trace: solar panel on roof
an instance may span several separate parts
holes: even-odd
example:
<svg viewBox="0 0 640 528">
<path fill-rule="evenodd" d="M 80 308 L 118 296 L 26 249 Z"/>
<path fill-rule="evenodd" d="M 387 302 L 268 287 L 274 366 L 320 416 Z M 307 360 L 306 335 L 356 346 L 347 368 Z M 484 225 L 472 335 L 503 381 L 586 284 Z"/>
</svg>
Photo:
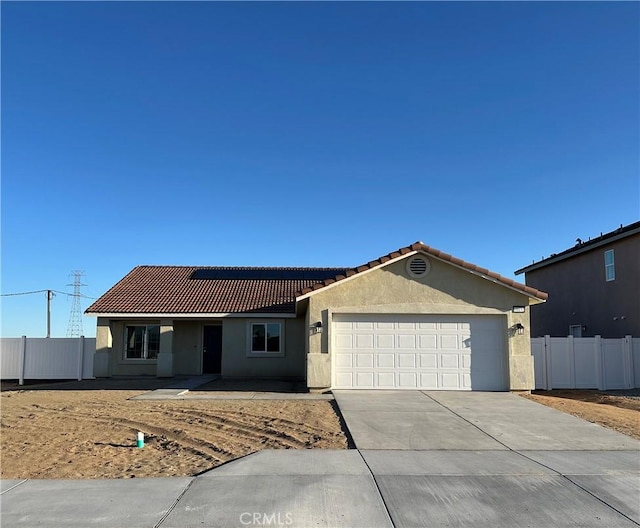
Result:
<svg viewBox="0 0 640 528">
<path fill-rule="evenodd" d="M 289 269 L 267 268 L 262 269 L 258 268 L 233 269 L 217 268 L 202 268 L 194 271 L 191 276 L 191 279 L 207 280 L 307 280 L 322 281 L 336 276 L 345 273 L 347 269 Z"/>
</svg>

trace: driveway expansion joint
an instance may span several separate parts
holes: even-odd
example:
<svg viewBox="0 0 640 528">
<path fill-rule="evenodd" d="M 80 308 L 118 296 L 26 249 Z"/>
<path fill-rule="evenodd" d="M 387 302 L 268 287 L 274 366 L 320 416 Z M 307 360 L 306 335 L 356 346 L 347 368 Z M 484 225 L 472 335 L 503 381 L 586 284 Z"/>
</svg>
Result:
<svg viewBox="0 0 640 528">
<path fill-rule="evenodd" d="M 159 528 L 172 512 L 178 504 L 179 502 L 196 480 L 196 479 L 200 477 L 193 477 L 174 501 L 167 510 L 160 520 L 155 524 L 153 528 Z"/>
</svg>

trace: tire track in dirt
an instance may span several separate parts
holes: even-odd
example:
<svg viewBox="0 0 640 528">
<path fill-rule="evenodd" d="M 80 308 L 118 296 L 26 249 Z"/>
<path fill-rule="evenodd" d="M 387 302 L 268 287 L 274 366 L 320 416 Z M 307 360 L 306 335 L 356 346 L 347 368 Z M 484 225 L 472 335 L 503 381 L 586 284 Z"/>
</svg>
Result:
<svg viewBox="0 0 640 528">
<path fill-rule="evenodd" d="M 232 433 L 236 430 L 261 441 L 266 437 L 278 443 L 287 448 L 305 448 L 308 444 L 306 441 L 288 432 L 276 429 L 264 421 L 264 427 L 257 427 L 247 422 L 243 421 L 236 415 L 228 415 L 225 417 L 220 417 L 203 412 L 188 410 L 178 410 L 179 413 L 197 418 L 205 417 L 209 419 L 209 423 L 221 427 L 225 427 L 227 432 Z M 295 432 L 309 435 L 305 431 L 298 428 Z"/>
<path fill-rule="evenodd" d="M 188 436 L 183 430 L 178 431 L 153 425 L 147 422 L 127 419 L 128 418 L 118 417 L 117 421 L 112 418 L 97 417 L 90 414 L 65 410 L 66 411 L 52 408 L 40 407 L 43 409 L 61 415 L 65 418 L 69 418 L 83 421 L 87 421 L 102 425 L 117 426 L 121 426 L 126 425 L 133 429 L 148 431 L 160 438 L 164 437 L 169 441 L 175 442 L 183 449 L 192 453 L 209 461 L 214 461 L 223 462 L 237 457 L 237 454 L 202 439 Z"/>
<path fill-rule="evenodd" d="M 299 428 L 303 425 L 306 429 L 310 429 L 315 432 L 326 434 L 326 430 L 319 426 L 314 426 L 309 424 L 303 423 L 298 422 L 278 417 L 272 417 L 271 420 L 288 427 L 292 427 L 298 430 L 302 430 Z M 264 415 L 254 414 L 247 412 L 243 412 L 243 416 L 245 416 L 250 419 L 257 420 L 264 419 Z M 220 410 L 218 414 L 227 415 L 237 415 L 237 411 Z M 203 415 L 204 414 L 210 415 L 208 412 L 203 411 Z"/>
<path fill-rule="evenodd" d="M 201 411 L 192 410 L 159 408 L 151 411 L 166 418 L 174 418 L 180 423 L 181 414 L 191 416 L 197 420 L 208 417 L 210 421 L 199 424 L 189 423 L 194 427 L 205 429 L 204 434 L 208 437 L 212 436 L 221 443 L 228 442 L 228 437 L 233 436 L 241 454 L 249 453 L 256 450 L 255 444 L 242 443 L 241 440 L 251 440 L 260 445 L 270 442 L 279 448 L 305 448 L 309 446 L 310 442 L 268 426 L 262 427 L 257 427 L 237 419 L 237 415 L 232 412 L 225 418 L 220 418 Z M 210 456 L 219 461 L 225 461 L 237 457 L 239 453 L 230 451 L 210 442 L 210 439 L 199 438 L 182 430 L 171 429 L 155 426 L 144 420 L 132 420 L 120 417 L 117 421 L 107 418 L 101 418 L 91 414 L 71 410 L 67 408 L 61 408 L 48 407 L 36 404 L 31 405 L 37 409 L 75 418 L 113 426 L 126 424 L 135 429 L 149 431 L 158 436 L 177 443 L 185 449 L 193 452 L 210 460 Z M 212 427 L 219 429 L 226 434 L 216 434 Z M 144 409 L 143 414 L 150 411 Z M 205 446 L 210 450 L 204 451 Z"/>
</svg>

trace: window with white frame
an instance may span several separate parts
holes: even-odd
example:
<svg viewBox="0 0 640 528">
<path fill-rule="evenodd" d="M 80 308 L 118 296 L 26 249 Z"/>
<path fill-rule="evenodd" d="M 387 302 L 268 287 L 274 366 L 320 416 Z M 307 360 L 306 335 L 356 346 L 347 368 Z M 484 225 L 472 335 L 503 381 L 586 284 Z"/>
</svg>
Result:
<svg viewBox="0 0 640 528">
<path fill-rule="evenodd" d="M 284 353 L 282 330 L 282 324 L 279 322 L 250 322 L 250 348 L 249 353 L 256 356 L 263 355 L 283 355 Z"/>
<path fill-rule="evenodd" d="M 142 359 L 147 360 L 156 359 L 159 351 L 160 339 L 160 325 L 127 325 L 125 329 L 125 346 L 124 355 L 125 359 Z"/>
<path fill-rule="evenodd" d="M 605 269 L 605 273 L 606 281 L 611 281 L 615 280 L 615 269 L 614 254 L 614 250 L 612 249 L 604 252 Z"/>
</svg>

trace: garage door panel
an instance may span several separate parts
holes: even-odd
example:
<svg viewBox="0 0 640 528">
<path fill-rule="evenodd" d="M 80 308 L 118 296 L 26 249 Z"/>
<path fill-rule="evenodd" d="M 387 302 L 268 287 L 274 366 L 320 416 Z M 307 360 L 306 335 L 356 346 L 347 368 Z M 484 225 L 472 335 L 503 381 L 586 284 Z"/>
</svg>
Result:
<svg viewBox="0 0 640 528">
<path fill-rule="evenodd" d="M 353 335 L 349 334 L 336 334 L 336 347 L 343 349 L 353 349 Z"/>
<path fill-rule="evenodd" d="M 456 369 L 460 367 L 460 363 L 459 358 L 457 354 L 440 354 L 440 366 L 444 369 Z"/>
<path fill-rule="evenodd" d="M 437 372 L 420 372 L 420 388 L 424 389 L 439 388 L 438 377 Z"/>
<path fill-rule="evenodd" d="M 374 357 L 372 352 L 367 354 L 356 354 L 356 368 L 373 368 L 374 364 Z"/>
<path fill-rule="evenodd" d="M 346 354 L 336 354 L 334 358 L 336 367 L 341 368 L 349 368 L 353 367 L 353 354 Z"/>
<path fill-rule="evenodd" d="M 417 365 L 416 354 L 412 354 L 398 353 L 398 367 L 403 368 L 411 368 L 415 369 Z"/>
<path fill-rule="evenodd" d="M 353 381 L 353 373 L 349 372 L 337 372 L 335 376 L 335 380 L 336 386 L 347 388 L 354 388 Z"/>
<path fill-rule="evenodd" d="M 440 337 L 440 348 L 444 349 L 448 349 L 457 350 L 459 347 L 459 343 L 458 336 L 454 335 L 442 334 Z"/>
<path fill-rule="evenodd" d="M 374 338 L 373 334 L 355 334 L 355 349 L 372 349 L 374 345 Z"/>
<path fill-rule="evenodd" d="M 434 369 L 437 368 L 438 358 L 437 354 L 420 354 L 420 368 L 424 369 L 425 368 L 430 368 Z"/>
<path fill-rule="evenodd" d="M 464 387 L 461 387 L 460 379 L 458 373 L 440 373 L 441 389 L 459 389 Z"/>
<path fill-rule="evenodd" d="M 391 349 L 395 348 L 395 337 L 392 333 L 391 335 L 384 334 L 376 336 L 376 347 L 379 349 Z"/>
<path fill-rule="evenodd" d="M 400 334 L 396 337 L 398 337 L 398 348 L 407 349 L 416 349 L 416 336 L 414 335 Z"/>
<path fill-rule="evenodd" d="M 396 388 L 395 372 L 382 372 L 377 374 L 377 388 L 389 388 L 391 389 Z"/>
<path fill-rule="evenodd" d="M 433 334 L 434 335 L 419 335 L 419 349 L 433 350 L 437 349 L 437 335 Z"/>
<path fill-rule="evenodd" d="M 396 367 L 395 354 L 385 353 L 376 353 L 377 361 L 377 368 L 389 368 L 393 369 Z"/>
<path fill-rule="evenodd" d="M 398 388 L 407 389 L 418 389 L 418 384 L 417 382 L 418 378 L 418 374 L 415 372 L 398 372 Z"/>
<path fill-rule="evenodd" d="M 374 382 L 373 384 L 374 376 L 374 372 L 355 372 L 355 388 L 374 388 Z"/>
<path fill-rule="evenodd" d="M 336 315 L 332 328 L 332 359 L 334 388 L 377 388 L 459 390 L 506 390 L 505 324 L 501 316 L 455 315 Z"/>
</svg>

